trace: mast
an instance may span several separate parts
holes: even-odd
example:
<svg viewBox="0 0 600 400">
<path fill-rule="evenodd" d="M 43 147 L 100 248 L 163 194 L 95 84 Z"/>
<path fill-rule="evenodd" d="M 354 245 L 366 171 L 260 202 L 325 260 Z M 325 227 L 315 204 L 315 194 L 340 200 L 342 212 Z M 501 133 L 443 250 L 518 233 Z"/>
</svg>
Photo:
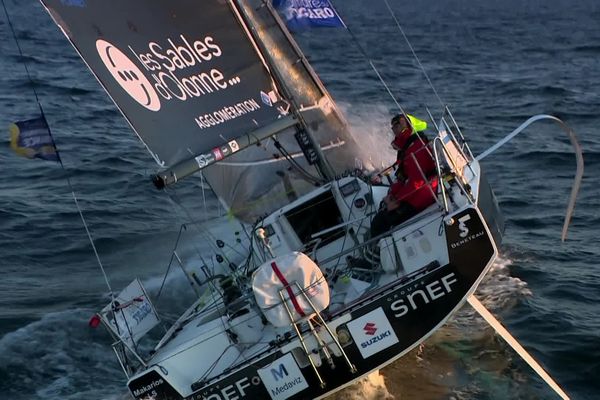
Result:
<svg viewBox="0 0 600 400">
<path fill-rule="evenodd" d="M 301 106 L 290 91 L 278 68 L 275 64 L 270 56 L 269 50 L 257 34 L 257 30 L 241 0 L 228 0 L 236 12 L 241 24 L 248 28 L 248 32 L 253 40 L 253 42 L 266 61 L 273 77 L 284 96 L 290 103 L 292 112 L 296 117 L 300 125 L 297 129 L 296 137 L 306 157 L 309 164 L 315 163 L 320 174 L 328 181 L 332 180 L 335 176 L 335 172 L 325 157 L 319 144 L 315 139 L 308 128 L 305 120 L 299 111 Z M 299 48 L 269 3 L 263 1 L 262 7 L 267 7 L 285 37 L 293 49 L 297 54 L 313 80 L 323 92 L 327 93 L 324 87 L 310 66 Z M 312 160 L 309 155 L 310 150 L 314 151 L 316 159 Z"/>
</svg>

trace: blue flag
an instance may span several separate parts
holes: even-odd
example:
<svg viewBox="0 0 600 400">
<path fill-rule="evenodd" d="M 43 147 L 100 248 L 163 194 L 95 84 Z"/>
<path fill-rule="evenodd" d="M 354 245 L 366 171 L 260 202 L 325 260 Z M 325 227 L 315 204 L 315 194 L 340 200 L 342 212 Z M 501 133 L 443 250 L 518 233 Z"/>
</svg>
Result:
<svg viewBox="0 0 600 400">
<path fill-rule="evenodd" d="M 344 23 L 339 16 L 331 4 L 329 0 L 273 0 L 273 5 L 284 15 L 288 28 L 296 31 L 313 27 L 346 27 Z"/>
<path fill-rule="evenodd" d="M 19 155 L 28 158 L 38 158 L 53 161 L 59 161 L 59 156 L 52 137 L 47 123 L 43 115 L 40 117 L 24 121 L 19 121 L 9 126 L 9 130 L 11 138 L 11 148 Z"/>
</svg>

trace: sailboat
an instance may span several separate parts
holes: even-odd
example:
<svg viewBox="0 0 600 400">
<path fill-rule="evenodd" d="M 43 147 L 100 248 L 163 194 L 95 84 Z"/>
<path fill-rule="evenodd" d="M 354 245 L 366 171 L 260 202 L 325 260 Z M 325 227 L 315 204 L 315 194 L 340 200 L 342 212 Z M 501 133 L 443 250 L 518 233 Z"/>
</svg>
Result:
<svg viewBox="0 0 600 400">
<path fill-rule="evenodd" d="M 481 155 L 475 158 L 448 107 L 438 119 L 429 118 L 436 132 L 425 147 L 436 164 L 424 187 L 431 195 L 431 204 L 385 232 L 372 235 L 371 223 L 395 178 L 387 170 L 378 171 L 372 155 L 361 146 L 335 103 L 270 2 L 261 0 L 143 0 L 40 0 L 98 80 L 159 166 L 152 182 L 163 190 L 198 172 L 238 224 L 235 239 L 246 253 L 223 257 L 224 241 L 211 242 L 213 253 L 204 255 L 202 265 L 185 266 L 198 297 L 150 350 L 140 344 L 161 320 L 141 282 L 137 279 L 118 294 L 111 293 L 111 302 L 99 312 L 94 323 L 104 325 L 115 339 L 113 349 L 127 378 L 127 385 L 135 400 L 321 399 L 405 355 L 443 325 L 471 297 L 497 256 L 505 227 L 494 193 L 480 165 Z M 516 129 L 513 136 L 533 122 L 546 116 L 537 116 Z"/>
</svg>

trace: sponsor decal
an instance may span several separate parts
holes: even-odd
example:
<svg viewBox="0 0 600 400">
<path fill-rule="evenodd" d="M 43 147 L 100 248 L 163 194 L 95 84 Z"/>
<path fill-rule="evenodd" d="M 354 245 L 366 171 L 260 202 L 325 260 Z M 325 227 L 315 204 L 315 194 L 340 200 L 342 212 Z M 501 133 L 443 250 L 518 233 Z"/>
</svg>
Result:
<svg viewBox="0 0 600 400">
<path fill-rule="evenodd" d="M 220 149 L 219 149 L 223 156 L 224 157 L 230 155 L 231 151 L 230 147 L 227 145 L 223 145 L 225 146 L 221 146 Z"/>
<path fill-rule="evenodd" d="M 224 157 L 224 155 L 220 148 L 216 148 L 212 150 L 213 155 L 216 161 L 222 160 Z"/>
<path fill-rule="evenodd" d="M 458 218 L 458 236 L 461 239 L 449 243 L 449 247 L 452 249 L 455 249 L 464 245 L 475 239 L 476 239 L 484 235 L 484 230 L 482 229 L 476 233 L 471 233 L 472 225 L 471 229 L 466 223 L 472 219 L 471 214 L 467 214 Z M 452 235 L 452 241 L 457 237 Z"/>
<path fill-rule="evenodd" d="M 204 67 L 208 62 L 217 60 L 223 53 L 219 41 L 212 36 L 208 35 L 202 38 L 190 38 L 180 33 L 179 37 L 173 38 L 169 37 L 159 43 L 158 41 L 150 41 L 145 49 L 133 49 L 130 45 L 128 48 L 149 75 L 154 87 L 161 97 L 166 100 L 176 100 L 185 101 L 218 92 L 238 84 L 242 81 L 239 76 L 226 77 L 220 69 L 216 68 Z"/>
<path fill-rule="evenodd" d="M 146 298 L 142 296 L 140 299 L 135 301 L 140 301 L 143 303 L 142 304 L 138 306 L 136 310 L 131 314 L 131 316 L 135 321 L 138 325 L 149 315 L 152 313 L 152 307 L 150 303 Z"/>
<path fill-rule="evenodd" d="M 400 318 L 408 314 L 409 312 L 417 310 L 420 306 L 428 304 L 443 297 L 452 292 L 452 285 L 458 282 L 453 272 L 424 286 L 422 282 L 405 289 L 398 293 L 393 297 L 405 296 L 392 302 L 390 308 L 395 318 Z"/>
<path fill-rule="evenodd" d="M 288 353 L 267 366 L 257 371 L 272 400 L 284 400 L 296 394 L 309 387 L 308 384 L 291 353 Z"/>
<path fill-rule="evenodd" d="M 119 49 L 105 40 L 99 39 L 96 43 L 96 49 L 101 59 L 113 77 L 117 82 L 133 99 L 146 108 L 152 111 L 160 111 L 161 105 L 157 92 L 141 70 Z"/>
<path fill-rule="evenodd" d="M 195 400 L 238 400 L 246 397 L 246 389 L 259 385 L 262 382 L 258 376 L 251 377 L 253 378 L 244 377 L 229 385 L 223 387 L 219 385 L 213 386 L 205 392 L 199 393 L 191 397 Z"/>
<path fill-rule="evenodd" d="M 204 168 L 215 161 L 215 158 L 213 153 L 212 152 L 208 154 L 202 154 L 196 157 L 195 160 L 200 168 Z"/>
<path fill-rule="evenodd" d="M 233 140 L 228 143 L 228 144 L 233 154 L 239 150 L 239 145 L 236 140 Z"/>
<path fill-rule="evenodd" d="M 227 106 L 207 114 L 196 116 L 195 121 L 198 127 L 202 129 L 209 128 L 243 116 L 261 108 L 261 107 L 257 101 L 253 99 L 248 99 L 241 102 Z"/>
<path fill-rule="evenodd" d="M 458 219 L 459 223 L 459 227 L 460 231 L 459 236 L 463 238 L 464 238 L 468 235 L 469 231 L 468 227 L 466 225 L 466 221 L 470 221 L 471 217 L 468 213 Z"/>
<path fill-rule="evenodd" d="M 380 307 L 348 323 L 347 327 L 363 358 L 367 358 L 397 343 L 398 339 L 383 309 Z"/>
<path fill-rule="evenodd" d="M 471 235 L 470 235 L 458 241 L 451 243 L 450 242 L 450 247 L 453 249 L 457 248 L 467 243 L 484 235 L 484 231 L 483 230 L 475 234 Z"/>
<path fill-rule="evenodd" d="M 198 155 L 195 160 L 200 168 L 204 168 L 213 163 L 219 161 L 228 156 L 236 152 L 240 149 L 237 141 L 233 140 L 226 145 L 212 149 L 210 153 Z"/>
<path fill-rule="evenodd" d="M 261 99 L 263 103 L 270 107 L 272 106 L 272 102 L 268 94 L 262 91 L 261 90 L 260 95 Z"/>
<path fill-rule="evenodd" d="M 277 94 L 274 90 L 272 90 L 267 93 L 263 91 L 260 92 L 260 97 L 263 103 L 268 106 L 271 107 L 280 100 L 278 95 Z"/>
<path fill-rule="evenodd" d="M 366 334 L 369 335 L 373 335 L 376 333 L 377 329 L 376 325 L 374 323 L 368 322 L 370 323 L 365 324 L 364 328 L 363 328 Z"/>
<path fill-rule="evenodd" d="M 307 132 L 304 130 L 300 130 L 294 134 L 294 136 L 300 147 L 309 165 L 312 165 L 316 163 L 318 159 L 318 155 Z"/>
<path fill-rule="evenodd" d="M 150 41 L 146 46 L 136 49 L 128 45 L 129 55 L 108 41 L 102 39 L 96 40 L 96 49 L 102 61 L 118 84 L 137 102 L 147 109 L 156 112 L 160 110 L 162 103 L 169 101 L 186 101 L 226 90 L 241 83 L 241 78 L 237 76 L 226 77 L 220 69 L 211 66 L 224 54 L 221 46 L 215 37 L 208 35 L 202 38 L 193 39 L 182 34 L 177 37 L 169 37 L 162 41 Z M 252 97 L 193 118 L 200 129 L 210 128 L 261 109 L 259 102 Z M 278 101 L 278 95 L 272 90 L 267 92 L 261 90 L 260 97 L 264 104 L 271 106 Z M 84 4 L 83 0 L 68 0 L 69 4 Z"/>
<path fill-rule="evenodd" d="M 164 382 L 165 381 L 161 378 L 159 379 L 154 381 L 149 384 L 142 387 L 138 389 L 133 390 L 133 395 L 136 397 L 142 396 L 148 392 L 151 392 L 147 395 L 151 396 L 155 396 L 157 395 L 155 390 L 154 389 L 163 384 Z"/>
</svg>

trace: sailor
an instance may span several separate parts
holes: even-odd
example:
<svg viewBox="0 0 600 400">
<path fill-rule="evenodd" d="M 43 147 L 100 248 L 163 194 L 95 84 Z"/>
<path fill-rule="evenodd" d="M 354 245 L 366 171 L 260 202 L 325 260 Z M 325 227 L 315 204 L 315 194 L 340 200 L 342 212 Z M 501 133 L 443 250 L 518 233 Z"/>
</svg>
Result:
<svg viewBox="0 0 600 400">
<path fill-rule="evenodd" d="M 392 148 L 397 149 L 396 170 L 395 174 L 397 178 L 403 175 L 403 160 L 408 149 L 415 141 L 428 142 L 427 138 L 423 132 L 427 127 L 427 123 L 409 114 L 398 114 L 391 119 L 391 129 L 394 135 L 394 139 L 391 143 Z"/>
<path fill-rule="evenodd" d="M 397 180 L 391 186 L 387 196 L 383 200 L 383 204 L 371 223 L 371 237 L 377 236 L 406 220 L 434 203 L 438 182 L 436 175 L 436 164 L 427 138 L 423 132 L 427 127 L 427 123 L 414 117 L 400 114 L 393 117 L 391 121 L 391 128 L 394 134 L 394 139 L 391 144 L 393 148 L 398 151 L 396 163 L 396 174 Z"/>
</svg>

